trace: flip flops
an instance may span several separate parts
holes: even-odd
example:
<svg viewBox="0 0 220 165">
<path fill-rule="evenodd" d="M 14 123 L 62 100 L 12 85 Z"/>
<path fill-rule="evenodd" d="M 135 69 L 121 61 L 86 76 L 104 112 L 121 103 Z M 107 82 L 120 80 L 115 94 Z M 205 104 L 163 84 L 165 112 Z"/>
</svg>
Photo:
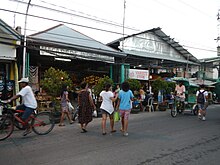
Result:
<svg viewBox="0 0 220 165">
<path fill-rule="evenodd" d="M 116 131 L 117 130 L 112 130 L 111 133 L 115 133 Z"/>
<path fill-rule="evenodd" d="M 65 124 L 61 123 L 63 124 L 59 124 L 60 127 L 65 126 Z"/>
<path fill-rule="evenodd" d="M 84 128 L 82 128 L 81 134 L 82 133 L 84 133 L 89 132 Z"/>
</svg>

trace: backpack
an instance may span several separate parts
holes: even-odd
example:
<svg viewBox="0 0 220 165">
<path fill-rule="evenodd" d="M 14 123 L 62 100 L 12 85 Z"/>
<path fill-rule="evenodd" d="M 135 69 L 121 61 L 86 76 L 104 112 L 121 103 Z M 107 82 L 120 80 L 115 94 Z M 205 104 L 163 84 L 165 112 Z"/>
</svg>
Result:
<svg viewBox="0 0 220 165">
<path fill-rule="evenodd" d="M 197 97 L 197 103 L 205 104 L 203 103 L 205 103 L 205 99 L 204 92 L 206 91 L 201 92 L 199 89 L 199 93 Z"/>
<path fill-rule="evenodd" d="M 149 98 L 153 97 L 152 96 L 151 94 L 147 94 L 146 93 L 145 98 L 142 103 L 144 106 L 147 106 Z"/>
</svg>

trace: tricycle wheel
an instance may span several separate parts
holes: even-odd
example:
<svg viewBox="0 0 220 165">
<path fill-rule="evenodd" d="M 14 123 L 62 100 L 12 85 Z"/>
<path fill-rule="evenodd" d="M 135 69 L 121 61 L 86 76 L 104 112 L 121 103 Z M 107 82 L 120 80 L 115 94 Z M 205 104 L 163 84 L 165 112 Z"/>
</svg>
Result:
<svg viewBox="0 0 220 165">
<path fill-rule="evenodd" d="M 193 107 L 193 113 L 194 115 L 198 115 L 198 111 L 199 109 L 197 104 L 196 103 Z"/>
</svg>

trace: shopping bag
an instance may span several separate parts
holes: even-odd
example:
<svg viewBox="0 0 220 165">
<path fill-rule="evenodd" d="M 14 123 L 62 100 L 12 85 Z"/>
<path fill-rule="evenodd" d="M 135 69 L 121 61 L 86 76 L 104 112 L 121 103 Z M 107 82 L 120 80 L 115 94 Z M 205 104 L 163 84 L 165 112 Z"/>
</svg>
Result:
<svg viewBox="0 0 220 165">
<path fill-rule="evenodd" d="M 117 111 L 115 112 L 114 113 L 114 122 L 118 122 L 120 119 L 120 115 L 118 111 Z"/>
<path fill-rule="evenodd" d="M 98 111 L 94 110 L 92 115 L 94 116 L 92 117 L 97 117 L 97 112 Z"/>
<path fill-rule="evenodd" d="M 74 108 L 70 102 L 67 102 L 68 107 L 69 111 L 73 111 L 74 109 Z"/>
</svg>

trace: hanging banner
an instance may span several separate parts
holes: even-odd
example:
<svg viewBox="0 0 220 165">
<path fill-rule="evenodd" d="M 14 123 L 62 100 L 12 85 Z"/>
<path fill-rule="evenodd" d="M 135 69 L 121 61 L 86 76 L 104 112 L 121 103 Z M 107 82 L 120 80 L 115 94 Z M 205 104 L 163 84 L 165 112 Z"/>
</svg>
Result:
<svg viewBox="0 0 220 165">
<path fill-rule="evenodd" d="M 145 80 L 149 80 L 149 70 L 143 70 L 133 69 L 129 69 L 129 78 L 132 79 Z"/>
</svg>

